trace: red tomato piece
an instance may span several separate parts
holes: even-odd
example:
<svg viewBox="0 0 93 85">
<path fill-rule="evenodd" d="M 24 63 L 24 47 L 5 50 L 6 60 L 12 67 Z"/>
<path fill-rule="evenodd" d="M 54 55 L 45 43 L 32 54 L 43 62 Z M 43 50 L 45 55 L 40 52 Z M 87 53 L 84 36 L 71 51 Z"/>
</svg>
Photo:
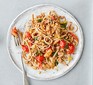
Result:
<svg viewBox="0 0 93 85">
<path fill-rule="evenodd" d="M 40 56 L 40 55 L 36 57 L 36 60 L 40 63 L 42 63 L 44 60 L 44 56 Z"/>
<path fill-rule="evenodd" d="M 55 16 L 51 16 L 52 21 L 53 20 L 56 20 Z"/>
<path fill-rule="evenodd" d="M 68 43 L 68 48 L 67 53 L 69 54 L 73 54 L 75 50 L 75 46 L 71 43 L 69 45 Z"/>
<path fill-rule="evenodd" d="M 31 46 L 32 46 L 32 42 L 30 41 L 28 41 L 28 45 Z"/>
<path fill-rule="evenodd" d="M 61 40 L 60 43 L 60 47 L 63 48 L 66 46 L 66 41 L 65 40 Z"/>
<path fill-rule="evenodd" d="M 22 45 L 21 44 L 23 51 L 28 53 L 29 51 L 28 46 L 26 45 Z"/>
<path fill-rule="evenodd" d="M 26 32 L 25 35 L 26 38 L 31 39 L 32 38 L 30 33 L 28 32 Z"/>
<path fill-rule="evenodd" d="M 70 32 L 69 33 L 78 43 L 79 41 L 78 37 L 74 34 L 75 33 Z"/>
</svg>

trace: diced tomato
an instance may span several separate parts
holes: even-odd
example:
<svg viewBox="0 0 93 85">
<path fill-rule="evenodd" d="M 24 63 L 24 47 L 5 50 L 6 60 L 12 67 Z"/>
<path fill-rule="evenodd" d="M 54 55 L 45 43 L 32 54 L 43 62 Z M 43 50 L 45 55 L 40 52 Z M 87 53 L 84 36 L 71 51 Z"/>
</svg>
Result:
<svg viewBox="0 0 93 85">
<path fill-rule="evenodd" d="M 13 27 L 11 31 L 11 33 L 13 36 L 17 36 L 18 32 L 19 31 L 15 28 L 17 27 Z"/>
<path fill-rule="evenodd" d="M 53 20 L 56 20 L 55 16 L 51 16 L 52 21 Z"/>
<path fill-rule="evenodd" d="M 32 38 L 30 33 L 28 32 L 25 33 L 25 38 L 31 39 Z"/>
<path fill-rule="evenodd" d="M 23 51 L 28 53 L 29 51 L 28 46 L 26 45 L 22 45 L 21 44 Z"/>
<path fill-rule="evenodd" d="M 44 60 L 44 56 L 40 56 L 40 55 L 36 57 L 36 60 L 40 63 L 42 63 Z"/>
<path fill-rule="evenodd" d="M 60 47 L 63 48 L 66 46 L 66 41 L 65 40 L 61 40 L 60 43 Z"/>
<path fill-rule="evenodd" d="M 28 41 L 28 45 L 31 46 L 32 46 L 32 42 L 30 41 Z"/>
<path fill-rule="evenodd" d="M 68 45 L 67 53 L 69 54 L 73 54 L 75 50 L 75 46 L 71 43 L 69 44 Z"/>
<path fill-rule="evenodd" d="M 79 41 L 78 37 L 74 34 L 75 33 L 70 32 L 69 33 L 78 43 Z"/>
</svg>

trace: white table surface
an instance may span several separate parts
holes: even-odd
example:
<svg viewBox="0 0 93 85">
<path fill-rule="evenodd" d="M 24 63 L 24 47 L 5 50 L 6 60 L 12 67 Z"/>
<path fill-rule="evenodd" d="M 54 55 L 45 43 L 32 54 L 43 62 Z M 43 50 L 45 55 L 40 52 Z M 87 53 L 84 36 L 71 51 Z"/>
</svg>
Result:
<svg viewBox="0 0 93 85">
<path fill-rule="evenodd" d="M 76 17 L 80 23 L 83 29 L 85 38 L 85 44 L 84 51 L 82 57 L 79 62 L 73 70 L 72 70 L 64 76 L 54 80 L 48 81 L 42 81 L 34 80 L 29 78 L 31 85 L 92 85 L 92 45 L 93 47 L 92 42 L 92 22 L 93 14 L 92 10 L 93 0 L 0 0 L 0 85 L 21 85 L 23 84 L 22 79 L 22 75 L 20 71 L 16 69 L 16 68 L 11 61 L 8 55 L 6 47 L 6 39 L 8 28 L 13 19 L 21 12 L 27 8 L 38 4 L 48 3 L 57 5 L 62 7 L 66 9 Z"/>
</svg>

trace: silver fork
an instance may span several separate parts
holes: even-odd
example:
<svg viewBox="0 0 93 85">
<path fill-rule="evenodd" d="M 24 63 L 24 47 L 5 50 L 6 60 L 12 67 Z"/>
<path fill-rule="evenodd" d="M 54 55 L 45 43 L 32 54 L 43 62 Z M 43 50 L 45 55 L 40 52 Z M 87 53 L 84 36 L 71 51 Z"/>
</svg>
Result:
<svg viewBox="0 0 93 85">
<path fill-rule="evenodd" d="M 23 85 L 30 85 L 29 81 L 28 80 L 27 74 L 25 70 L 24 64 L 22 56 L 23 56 L 23 53 L 21 51 L 21 58 L 22 66 L 23 78 Z M 18 32 L 18 37 L 14 37 L 14 40 L 15 44 L 17 47 L 21 45 L 21 39 L 19 34 Z"/>
</svg>

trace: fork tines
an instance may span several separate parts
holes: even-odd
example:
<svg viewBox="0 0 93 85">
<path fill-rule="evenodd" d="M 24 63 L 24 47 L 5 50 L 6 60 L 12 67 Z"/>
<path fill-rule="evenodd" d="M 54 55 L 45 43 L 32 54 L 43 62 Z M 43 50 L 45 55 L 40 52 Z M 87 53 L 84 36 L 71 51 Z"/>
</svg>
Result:
<svg viewBox="0 0 93 85">
<path fill-rule="evenodd" d="M 22 45 L 21 44 L 21 39 L 19 33 L 19 31 L 16 38 L 14 35 L 14 41 L 16 46 Z"/>
</svg>

